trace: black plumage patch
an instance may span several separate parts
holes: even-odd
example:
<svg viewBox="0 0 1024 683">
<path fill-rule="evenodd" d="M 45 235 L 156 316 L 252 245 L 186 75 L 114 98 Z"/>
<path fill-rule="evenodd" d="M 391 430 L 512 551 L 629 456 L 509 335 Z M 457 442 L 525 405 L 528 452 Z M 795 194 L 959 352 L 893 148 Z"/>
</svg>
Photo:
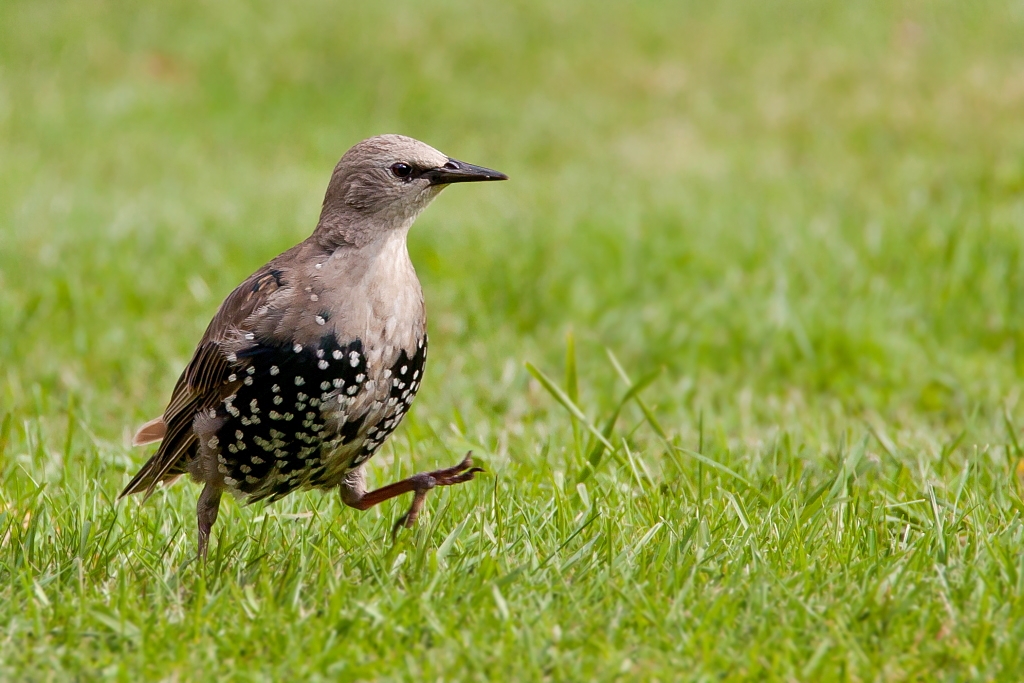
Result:
<svg viewBox="0 0 1024 683">
<path fill-rule="evenodd" d="M 277 498 L 320 476 L 327 468 L 320 455 L 325 444 L 333 448 L 355 439 L 359 427 L 349 428 L 348 422 L 339 434 L 326 434 L 324 403 L 336 401 L 341 409 L 361 390 L 366 378 L 366 361 L 360 339 L 341 346 L 333 334 L 327 334 L 317 343 L 309 345 L 258 340 L 250 347 L 236 354 L 238 366 L 229 380 L 238 384 L 237 390 L 223 401 L 216 412 L 226 420 L 208 446 L 219 450 L 218 467 L 227 485 L 250 495 L 252 500 L 270 496 Z"/>
<path fill-rule="evenodd" d="M 411 357 L 403 348 L 395 364 L 384 373 L 384 381 L 390 384 L 386 403 L 388 408 L 380 419 L 368 429 L 363 446 L 351 465 L 357 466 L 369 459 L 398 426 L 411 405 L 420 386 L 425 365 L 428 341 L 425 335 L 418 343 Z"/>
</svg>

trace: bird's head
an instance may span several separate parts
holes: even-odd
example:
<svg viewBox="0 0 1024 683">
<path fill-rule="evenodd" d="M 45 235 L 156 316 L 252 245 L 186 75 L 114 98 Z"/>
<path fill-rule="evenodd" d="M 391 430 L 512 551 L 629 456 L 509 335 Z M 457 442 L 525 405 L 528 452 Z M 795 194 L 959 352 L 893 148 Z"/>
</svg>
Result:
<svg viewBox="0 0 1024 683">
<path fill-rule="evenodd" d="M 408 228 L 422 210 L 450 183 L 504 180 L 508 177 L 500 172 L 455 160 L 424 143 L 405 136 L 390 134 L 370 138 L 359 142 L 347 151 L 336 166 L 326 193 L 320 222 L 322 227 L 343 231 L 347 242 L 361 242 L 377 233 L 399 228 Z"/>
</svg>

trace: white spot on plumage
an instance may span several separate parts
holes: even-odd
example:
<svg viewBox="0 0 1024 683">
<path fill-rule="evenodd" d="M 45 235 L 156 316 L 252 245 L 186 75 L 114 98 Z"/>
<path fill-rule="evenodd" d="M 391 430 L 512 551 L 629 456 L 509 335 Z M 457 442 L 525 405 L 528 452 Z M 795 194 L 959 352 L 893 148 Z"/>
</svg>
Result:
<svg viewBox="0 0 1024 683">
<path fill-rule="evenodd" d="M 314 319 L 318 325 L 324 325 L 326 321 L 325 320 L 322 316 L 318 315 L 316 315 Z"/>
<path fill-rule="evenodd" d="M 242 464 L 239 469 L 244 473 L 247 474 L 252 471 L 251 467 L 245 464 Z"/>
<path fill-rule="evenodd" d="M 315 269 L 320 270 L 322 267 L 322 263 L 318 263 L 314 265 Z"/>
<path fill-rule="evenodd" d="M 283 402 L 283 398 L 279 395 L 273 397 L 273 402 L 275 405 L 279 405 Z"/>
<path fill-rule="evenodd" d="M 244 336 L 247 341 L 251 341 L 254 340 L 254 334 L 252 333 L 246 333 Z"/>
<path fill-rule="evenodd" d="M 253 380 L 252 376 L 247 376 L 243 381 L 243 382 L 246 386 L 250 386 L 253 384 Z"/>
<path fill-rule="evenodd" d="M 208 440 L 207 444 L 209 448 L 214 449 L 218 447 L 219 441 L 218 437 L 215 436 Z"/>
<path fill-rule="evenodd" d="M 233 363 L 237 361 L 237 357 L 236 353 L 232 352 L 228 354 L 227 354 L 226 358 L 228 362 Z"/>
<path fill-rule="evenodd" d="M 298 353 L 299 353 L 303 350 L 303 346 L 299 343 L 295 343 L 293 346 L 293 352 Z"/>
<path fill-rule="evenodd" d="M 237 376 L 234 372 L 228 376 L 228 383 L 237 381 Z"/>
<path fill-rule="evenodd" d="M 241 441 L 244 437 L 244 433 L 240 430 L 236 430 L 235 435 L 236 439 Z"/>
<path fill-rule="evenodd" d="M 271 388 L 273 393 L 277 393 L 280 392 L 280 387 L 278 384 L 274 384 Z"/>
<path fill-rule="evenodd" d="M 227 466 L 224 464 L 219 464 L 218 467 L 218 472 L 222 474 L 228 474 L 229 470 Z"/>
<path fill-rule="evenodd" d="M 271 376 L 275 376 L 279 374 L 280 371 L 278 366 L 275 365 L 271 366 L 270 371 L 269 371 Z"/>
<path fill-rule="evenodd" d="M 324 370 L 326 370 L 329 366 L 329 365 L 328 361 L 324 360 L 320 360 L 318 364 L 319 369 Z"/>
<path fill-rule="evenodd" d="M 311 294 L 310 299 L 313 302 L 317 302 L 319 299 L 318 295 L 316 294 Z"/>
<path fill-rule="evenodd" d="M 327 391 L 326 390 L 330 389 L 331 385 L 331 382 L 327 381 L 323 381 L 320 386 L 321 390 Z"/>
<path fill-rule="evenodd" d="M 252 413 L 257 415 L 259 412 L 258 403 L 257 399 L 253 398 L 250 402 L 249 406 Z"/>
<path fill-rule="evenodd" d="M 332 382 L 334 387 L 336 388 L 340 388 L 345 385 L 343 384 L 345 383 L 343 378 L 335 378 Z"/>
<path fill-rule="evenodd" d="M 418 379 L 418 378 L 420 374 L 420 370 L 416 369 L 413 374 L 413 378 L 414 380 Z"/>
<path fill-rule="evenodd" d="M 355 380 L 356 384 L 361 384 L 365 379 L 365 374 L 360 373 L 356 375 Z"/>
<path fill-rule="evenodd" d="M 349 359 L 351 367 L 357 367 L 359 363 L 359 353 L 355 351 L 351 351 L 349 355 Z"/>
<path fill-rule="evenodd" d="M 360 388 L 356 385 L 350 385 L 346 391 L 346 392 L 349 396 L 353 396 L 358 390 Z"/>
<path fill-rule="evenodd" d="M 249 366 L 246 370 L 247 375 L 252 375 L 254 374 L 256 370 L 255 366 Z"/>
<path fill-rule="evenodd" d="M 339 360 L 342 359 L 343 355 L 342 351 L 336 349 L 332 352 L 332 356 L 335 360 Z"/>
<path fill-rule="evenodd" d="M 255 455 L 251 457 L 251 461 L 252 463 L 257 465 L 262 464 L 265 462 L 263 459 L 258 456 Z"/>
<path fill-rule="evenodd" d="M 301 376 L 296 376 L 294 380 L 295 385 L 297 386 L 301 386 L 305 384 L 305 379 Z"/>
<path fill-rule="evenodd" d="M 228 487 L 233 487 L 237 486 L 238 482 L 237 480 L 231 477 L 225 476 L 223 482 L 224 480 L 225 485 L 230 486 Z"/>
<path fill-rule="evenodd" d="M 407 365 L 403 365 L 400 370 L 400 374 L 404 375 L 406 374 L 408 370 L 408 366 Z"/>
<path fill-rule="evenodd" d="M 251 475 L 247 475 L 245 478 L 246 482 L 250 484 L 254 484 L 258 483 L 259 479 L 256 477 Z"/>
</svg>

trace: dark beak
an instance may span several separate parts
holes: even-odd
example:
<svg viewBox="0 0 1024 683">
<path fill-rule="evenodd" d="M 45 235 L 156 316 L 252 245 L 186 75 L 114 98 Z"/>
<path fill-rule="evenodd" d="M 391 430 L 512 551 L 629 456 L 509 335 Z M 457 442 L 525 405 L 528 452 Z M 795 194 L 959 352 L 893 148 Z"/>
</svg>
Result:
<svg viewBox="0 0 1024 683">
<path fill-rule="evenodd" d="M 490 181 L 507 180 L 509 176 L 497 171 L 451 159 L 442 166 L 427 171 L 422 175 L 430 180 L 431 185 L 443 185 L 462 182 Z"/>
</svg>

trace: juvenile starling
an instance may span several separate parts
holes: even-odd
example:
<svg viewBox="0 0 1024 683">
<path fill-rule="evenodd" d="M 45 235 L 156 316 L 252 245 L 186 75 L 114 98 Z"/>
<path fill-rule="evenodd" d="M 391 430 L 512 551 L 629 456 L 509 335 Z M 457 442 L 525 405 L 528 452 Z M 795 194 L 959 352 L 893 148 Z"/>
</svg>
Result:
<svg viewBox="0 0 1024 683">
<path fill-rule="evenodd" d="M 455 467 L 419 474 L 373 491 L 366 491 L 363 466 L 399 424 L 412 402 L 423 378 L 428 343 L 422 290 L 406 248 L 407 233 L 416 218 L 449 183 L 506 180 L 503 173 L 454 160 L 420 141 L 397 135 L 385 135 L 358 142 L 339 160 L 328 185 L 318 225 L 310 237 L 266 264 L 243 282 L 223 302 L 178 381 L 163 415 L 142 426 L 133 439 L 135 446 L 162 441 L 156 452 L 120 494 L 152 493 L 156 486 L 186 473 L 204 485 L 197 508 L 199 554 L 204 557 L 224 490 L 247 502 L 278 499 L 297 489 L 339 489 L 344 504 L 362 510 L 404 493 L 414 492 L 411 507 L 398 524 L 413 525 L 431 488 L 470 481 L 478 471 L 469 455 Z"/>
</svg>

